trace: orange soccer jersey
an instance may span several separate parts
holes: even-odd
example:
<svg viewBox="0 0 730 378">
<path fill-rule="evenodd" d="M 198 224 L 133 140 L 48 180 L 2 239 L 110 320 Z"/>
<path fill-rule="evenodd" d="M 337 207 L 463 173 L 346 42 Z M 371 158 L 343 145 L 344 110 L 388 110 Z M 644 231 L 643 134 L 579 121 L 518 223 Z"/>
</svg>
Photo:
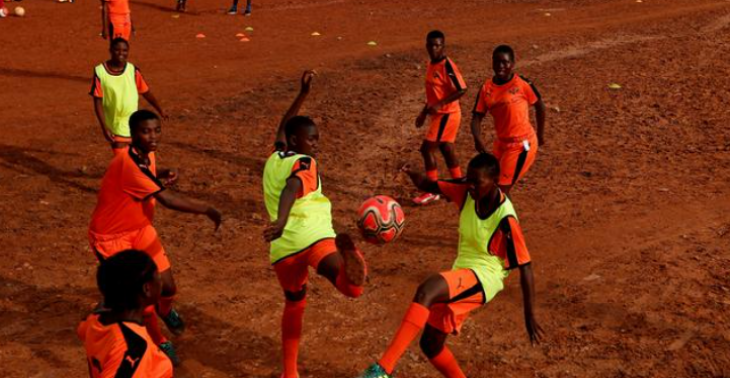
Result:
<svg viewBox="0 0 730 378">
<path fill-rule="evenodd" d="M 513 78 L 507 83 L 500 85 L 495 84 L 492 79 L 488 79 L 479 91 L 473 113 L 484 114 L 491 111 L 494 121 L 497 138 L 502 140 L 509 141 L 515 139 L 529 137 L 535 133 L 529 119 L 529 106 L 533 105 L 539 101 L 540 95 L 531 82 L 515 74 Z"/>
<path fill-rule="evenodd" d="M 143 325 L 130 322 L 119 322 L 108 324 L 101 323 L 99 314 L 91 314 L 79 326 L 77 332 L 79 339 L 84 343 L 89 370 L 89 377 L 94 378 L 166 378 L 173 377 L 173 367 L 169 358 L 154 344 Z"/>
<path fill-rule="evenodd" d="M 129 0 L 104 0 L 107 4 L 109 13 L 111 15 L 125 15 L 130 14 Z"/>
<path fill-rule="evenodd" d="M 431 106 L 442 100 L 455 92 L 465 89 L 466 85 L 458 68 L 450 58 L 447 57 L 436 63 L 430 62 L 427 69 L 426 78 L 426 91 L 427 105 Z M 459 100 L 446 104 L 437 111 L 441 114 L 460 112 Z"/>
<path fill-rule="evenodd" d="M 152 224 L 155 203 L 153 195 L 165 189 L 164 185 L 157 179 L 156 174 L 155 153 L 149 153 L 150 164 L 147 166 L 131 145 L 126 152 L 116 155 L 103 178 L 101 188 L 99 192 L 97 205 L 92 216 L 90 231 L 96 234 L 109 235 L 125 233 L 141 229 Z"/>
</svg>

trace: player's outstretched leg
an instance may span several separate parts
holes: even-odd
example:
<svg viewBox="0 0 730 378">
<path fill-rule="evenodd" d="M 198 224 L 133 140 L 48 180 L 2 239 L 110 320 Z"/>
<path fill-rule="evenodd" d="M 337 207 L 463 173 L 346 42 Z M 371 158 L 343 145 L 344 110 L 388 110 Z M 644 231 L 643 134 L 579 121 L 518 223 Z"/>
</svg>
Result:
<svg viewBox="0 0 730 378">
<path fill-rule="evenodd" d="M 359 378 L 390 378 L 397 362 L 411 343 L 425 327 L 430 315 L 430 307 L 434 304 L 447 302 L 450 296 L 448 283 L 443 276 L 438 274 L 430 277 L 419 286 L 413 301 L 406 312 L 401 324 L 390 344 L 381 358 L 377 363 L 370 366 Z"/>
<path fill-rule="evenodd" d="M 336 236 L 335 243 L 339 253 L 333 253 L 324 258 L 317 266 L 317 273 L 325 277 L 343 294 L 349 297 L 356 298 L 363 294 L 363 286 L 365 282 L 367 274 L 367 270 L 366 263 L 361 253 L 356 247 L 350 236 L 344 232 Z"/>
<path fill-rule="evenodd" d="M 168 269 L 160 274 L 162 283 L 162 293 L 157 308 L 157 313 L 163 320 L 170 332 L 177 336 L 181 335 L 185 329 L 185 324 L 177 311 L 173 307 L 173 302 L 177 289 L 171 269 Z"/>
<path fill-rule="evenodd" d="M 427 324 L 420 339 L 420 348 L 434 366 L 444 377 L 451 378 L 466 378 L 458 363 L 448 347 L 445 346 L 445 342 L 448 335 L 445 333 Z"/>
</svg>

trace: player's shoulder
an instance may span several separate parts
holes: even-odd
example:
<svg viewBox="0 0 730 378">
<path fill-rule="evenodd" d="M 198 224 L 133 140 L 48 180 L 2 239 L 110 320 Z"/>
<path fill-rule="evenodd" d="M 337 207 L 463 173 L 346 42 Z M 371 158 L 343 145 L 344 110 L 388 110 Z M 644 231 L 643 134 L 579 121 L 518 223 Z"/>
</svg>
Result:
<svg viewBox="0 0 730 378">
<path fill-rule="evenodd" d="M 531 86 L 534 86 L 534 84 L 532 80 L 523 75 L 517 75 L 517 78 L 519 81 Z"/>
</svg>

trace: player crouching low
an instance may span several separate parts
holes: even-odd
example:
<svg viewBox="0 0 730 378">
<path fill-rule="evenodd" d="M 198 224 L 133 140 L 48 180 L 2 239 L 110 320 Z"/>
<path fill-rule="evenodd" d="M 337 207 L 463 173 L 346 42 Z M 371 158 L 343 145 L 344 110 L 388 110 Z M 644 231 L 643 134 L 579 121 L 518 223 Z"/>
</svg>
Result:
<svg viewBox="0 0 730 378">
<path fill-rule="evenodd" d="M 468 166 L 466 182 L 431 181 L 421 174 L 403 168 L 417 187 L 425 192 L 443 195 L 457 206 L 460 211 L 458 255 L 452 270 L 433 275 L 421 283 L 399 329 L 381 359 L 366 370 L 359 378 L 390 378 L 396 364 L 411 342 L 423 330 L 420 343 L 422 350 L 436 368 L 447 378 L 465 377 L 452 353 L 445 345 L 448 334 L 458 334 L 469 313 L 490 301 L 503 289 L 503 282 L 511 269 L 519 268 L 520 272 L 526 326 L 531 342 L 538 343 L 542 335 L 542 330 L 533 316 L 534 285 L 530 258 L 515 211 L 508 197 L 504 195 L 497 185 L 499 177 L 499 161 L 491 154 L 481 153 L 471 160 Z"/>
<path fill-rule="evenodd" d="M 319 142 L 318 128 L 310 118 L 297 115 L 310 89 L 314 71 L 306 71 L 301 80 L 301 91 L 281 121 L 275 144 L 276 151 L 267 160 L 264 171 L 263 184 L 265 204 L 272 223 L 264 232 L 265 239 L 270 243 L 270 259 L 285 295 L 285 305 L 282 318 L 283 378 L 299 378 L 297 366 L 298 351 L 301 336 L 303 315 L 306 305 L 306 288 L 310 265 L 320 275 L 325 277 L 344 295 L 355 298 L 362 294 L 367 272 L 364 259 L 347 234 L 336 235 L 332 225 L 331 204 L 322 192 L 318 166 L 314 158 Z"/>
</svg>

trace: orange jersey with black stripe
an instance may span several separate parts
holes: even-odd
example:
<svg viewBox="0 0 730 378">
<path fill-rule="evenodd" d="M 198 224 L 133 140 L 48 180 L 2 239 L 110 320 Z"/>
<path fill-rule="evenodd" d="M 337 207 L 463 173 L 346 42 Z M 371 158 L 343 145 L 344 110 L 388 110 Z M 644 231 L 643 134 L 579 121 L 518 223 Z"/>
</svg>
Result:
<svg viewBox="0 0 730 378">
<path fill-rule="evenodd" d="M 466 85 L 457 66 L 450 58 L 447 57 L 437 63 L 431 62 L 428 64 L 426 76 L 426 97 L 428 106 L 432 106 L 455 92 L 466 89 Z M 460 112 L 459 100 L 456 100 L 441 107 L 437 112 L 442 114 Z"/>
<path fill-rule="evenodd" d="M 128 150 L 115 156 L 103 178 L 98 197 L 97 205 L 93 213 L 90 228 L 93 233 L 106 235 L 117 234 L 137 230 L 152 224 L 155 202 L 153 196 L 166 188 L 156 177 L 155 153 L 149 153 L 149 165 L 135 152 L 134 148 L 130 146 Z"/>
<path fill-rule="evenodd" d="M 502 219 L 498 228 L 493 235 L 490 240 L 478 240 L 473 242 L 480 243 L 488 243 L 488 251 L 504 261 L 504 269 L 509 270 L 530 263 L 531 259 L 519 221 L 514 217 L 509 216 Z M 470 184 L 460 182 L 442 181 L 438 181 L 438 185 L 442 195 L 455 204 L 461 211 L 469 195 L 469 190 Z M 504 194 L 500 193 L 502 203 L 505 198 Z M 471 210 L 476 212 L 476 209 Z"/>
<path fill-rule="evenodd" d="M 123 15 L 130 14 L 129 0 L 105 0 L 105 3 L 107 3 L 109 14 Z"/>
<path fill-rule="evenodd" d="M 493 79 L 487 80 L 480 90 L 477 97 L 473 112 L 479 114 L 491 113 L 494 120 L 497 138 L 506 140 L 529 137 L 535 133 L 529 117 L 529 108 L 540 100 L 540 94 L 530 81 L 515 74 L 510 81 L 501 85 L 494 83 Z"/>
<path fill-rule="evenodd" d="M 106 325 L 100 322 L 100 314 L 91 314 L 78 326 L 77 333 L 79 339 L 83 342 L 86 352 L 90 378 L 168 378 L 173 377 L 173 367 L 169 358 L 154 344 L 143 325 L 132 322 L 118 322 Z"/>
</svg>

